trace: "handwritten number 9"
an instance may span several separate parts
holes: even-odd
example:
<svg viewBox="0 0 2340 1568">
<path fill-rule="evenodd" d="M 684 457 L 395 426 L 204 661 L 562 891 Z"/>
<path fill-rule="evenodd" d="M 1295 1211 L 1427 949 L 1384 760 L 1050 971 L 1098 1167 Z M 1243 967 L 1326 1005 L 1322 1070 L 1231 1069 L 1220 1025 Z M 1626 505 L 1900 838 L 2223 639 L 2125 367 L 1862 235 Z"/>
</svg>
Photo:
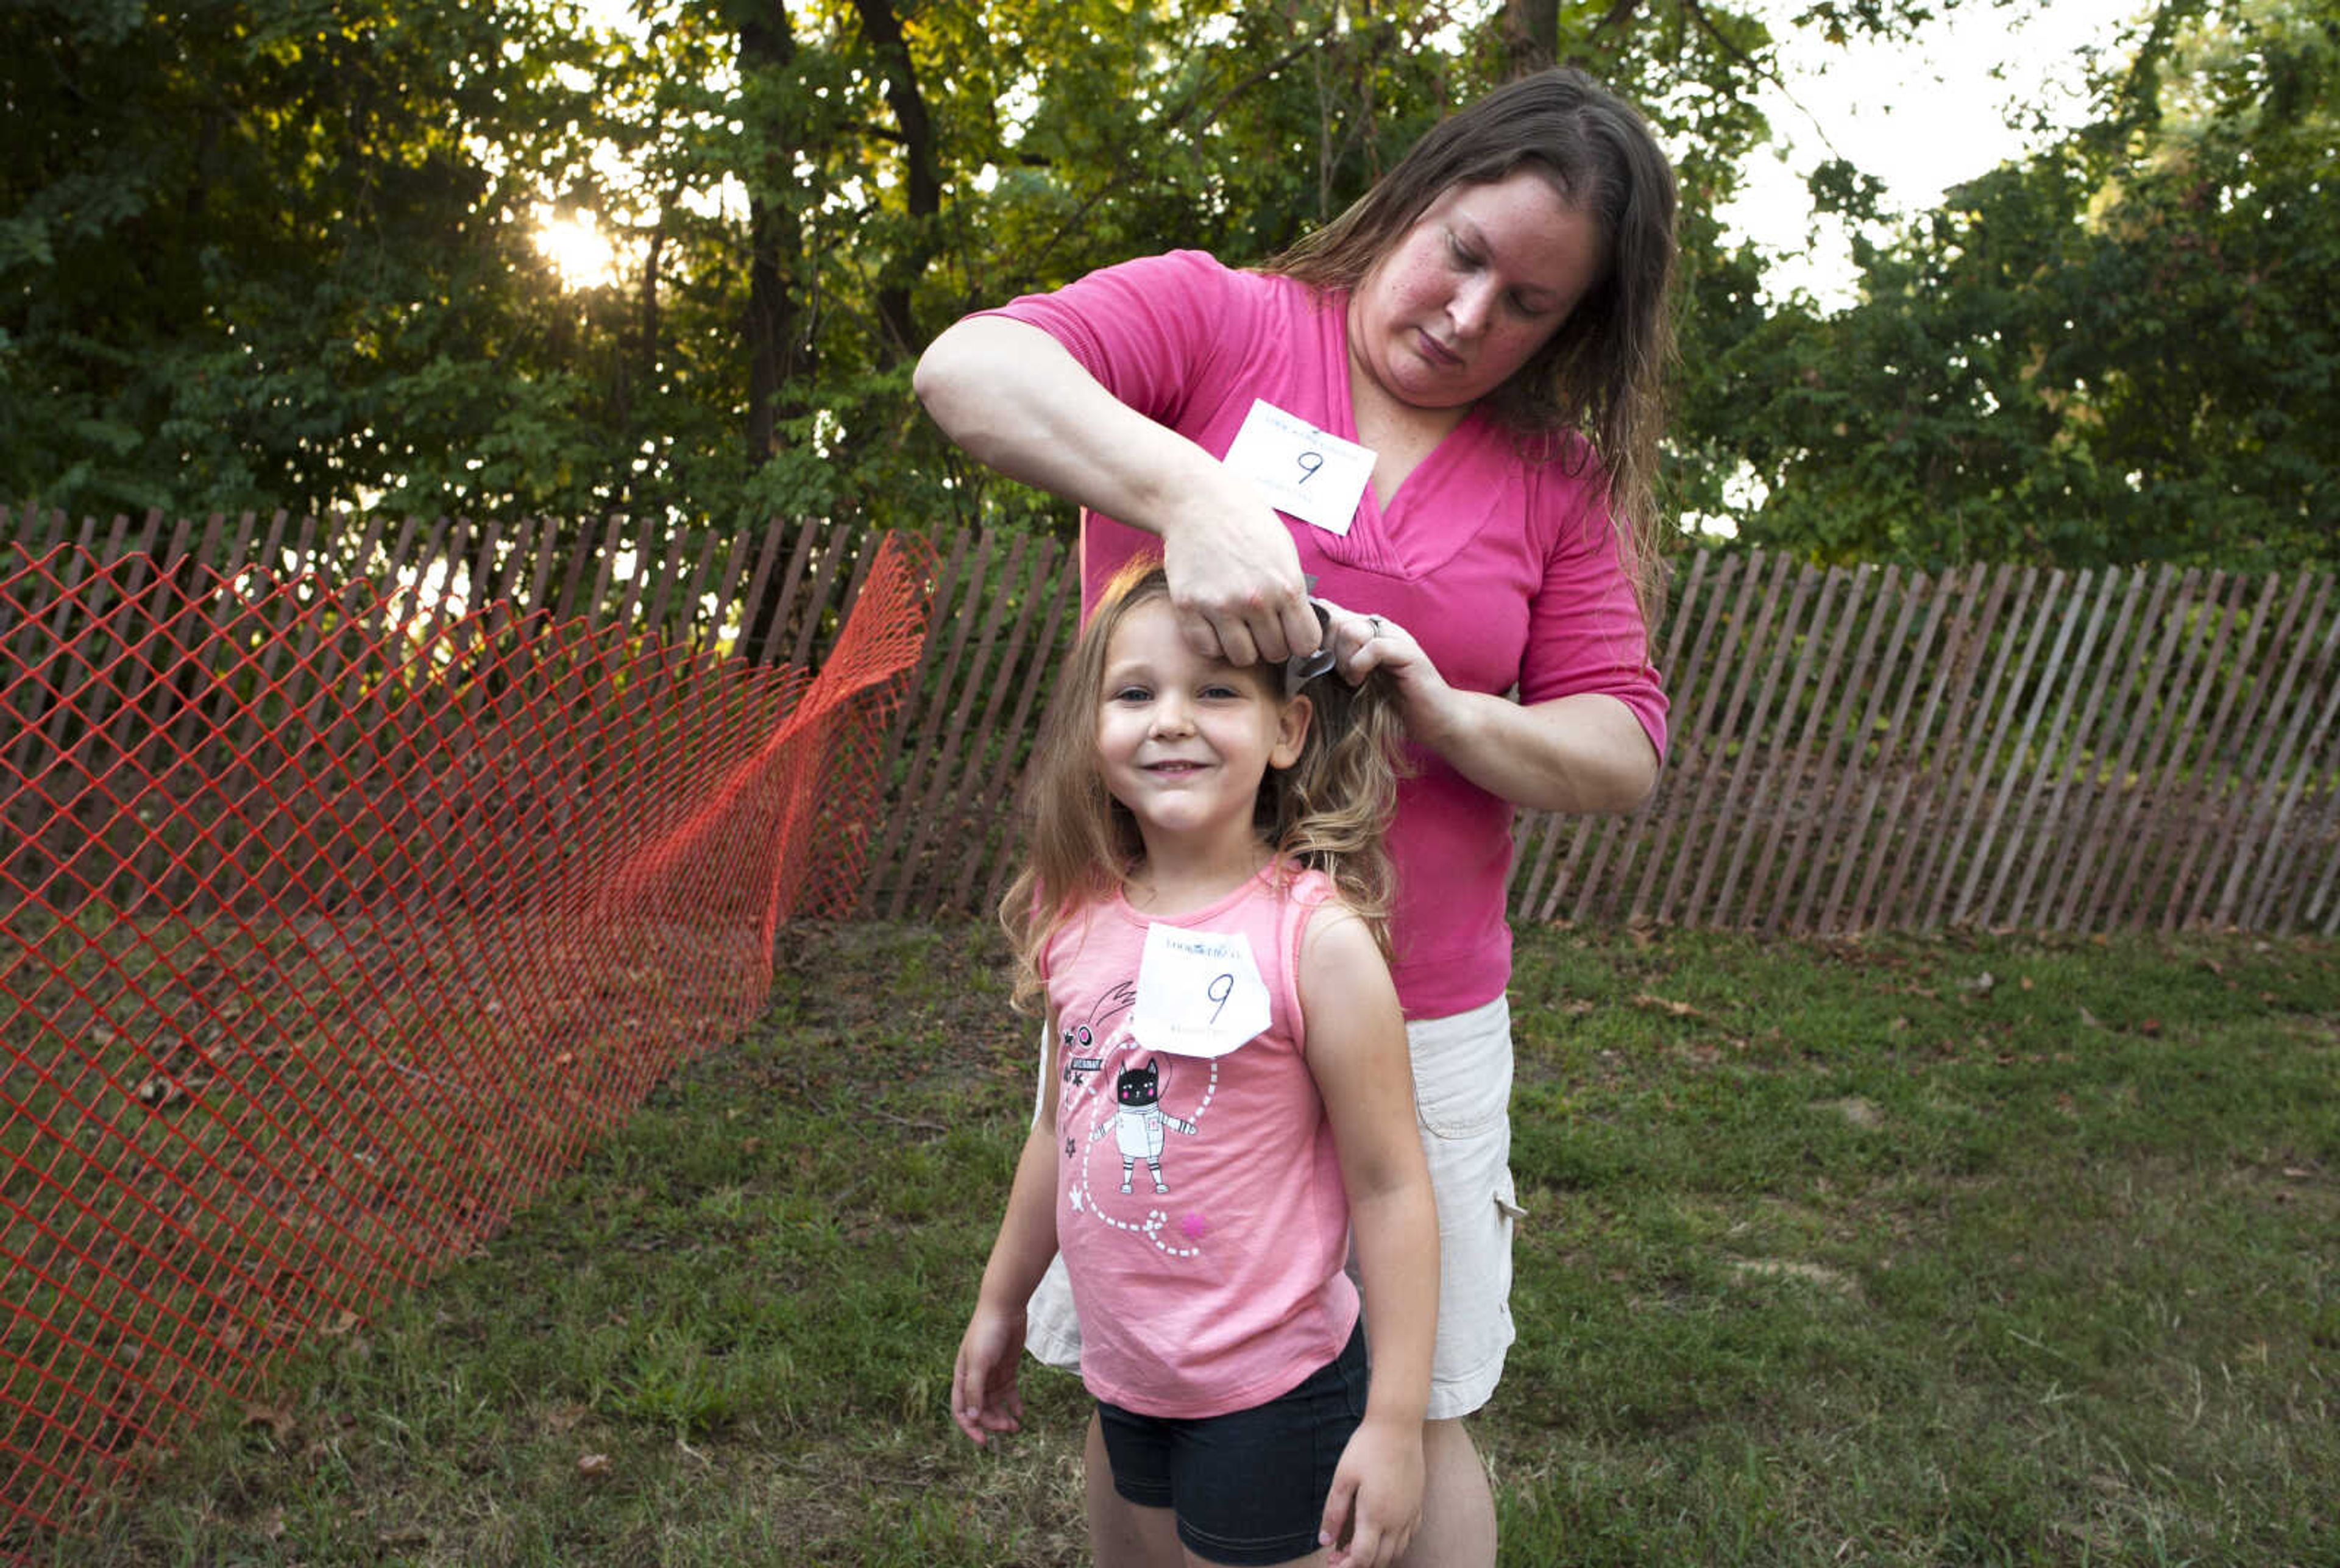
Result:
<svg viewBox="0 0 2340 1568">
<path fill-rule="evenodd" d="M 1225 1004 L 1232 993 L 1234 978 L 1231 973 L 1223 973 L 1214 978 L 1206 988 L 1207 997 L 1217 1004 L 1211 1017 L 1211 1023 L 1215 1026 Z"/>
<path fill-rule="evenodd" d="M 1298 453 L 1295 461 L 1303 471 L 1300 480 L 1294 482 L 1303 484 L 1323 468 L 1325 459 L 1321 452 L 1311 450 Z"/>
</svg>

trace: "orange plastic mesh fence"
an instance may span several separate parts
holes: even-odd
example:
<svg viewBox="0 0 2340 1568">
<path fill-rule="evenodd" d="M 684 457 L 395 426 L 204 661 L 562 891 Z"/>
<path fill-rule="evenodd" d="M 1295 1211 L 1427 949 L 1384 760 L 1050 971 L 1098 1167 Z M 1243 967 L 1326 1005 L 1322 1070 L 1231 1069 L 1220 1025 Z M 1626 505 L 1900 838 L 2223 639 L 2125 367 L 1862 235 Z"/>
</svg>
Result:
<svg viewBox="0 0 2340 1568">
<path fill-rule="evenodd" d="M 206 1404 L 248 1392 L 302 1335 L 341 1328 L 492 1230 L 680 1062 L 733 1037 L 765 1003 L 775 926 L 792 913 L 841 913 L 855 898 L 886 722 L 918 656 L 926 617 L 924 554 L 887 540 L 819 677 L 696 651 L 626 626 L 516 617 L 498 604 L 444 620 L 373 589 L 85 554 L 0 555 L 0 993 L 7 1002 L 0 1084 L 0 1558 L 72 1522 L 95 1491 L 132 1481 Z"/>
</svg>

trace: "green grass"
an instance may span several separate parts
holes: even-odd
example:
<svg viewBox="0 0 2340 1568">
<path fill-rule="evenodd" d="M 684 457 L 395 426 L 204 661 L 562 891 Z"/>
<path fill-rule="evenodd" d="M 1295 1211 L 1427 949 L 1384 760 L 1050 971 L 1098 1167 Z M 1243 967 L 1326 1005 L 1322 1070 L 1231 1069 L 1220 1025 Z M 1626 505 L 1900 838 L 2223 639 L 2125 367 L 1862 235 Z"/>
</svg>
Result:
<svg viewBox="0 0 2340 1568">
<path fill-rule="evenodd" d="M 1513 995 L 1521 1046 L 1514 1161 L 1524 1201 L 1511 1372 L 1477 1434 L 1496 1474 L 1508 1563 L 2332 1563 L 2340 1560 L 2340 946 L 2302 941 L 1941 939 L 1822 944 L 1525 931 Z M 854 927 L 795 933 L 776 1007 L 739 1046 L 675 1074 L 638 1116 L 494 1239 L 382 1317 L 306 1352 L 253 1410 L 224 1413 L 84 1534 L 44 1549 L 55 1563 L 1069 1564 L 1082 1560 L 1076 1447 L 1085 1403 L 1070 1379 L 1028 1371 L 1029 1431 L 995 1454 L 966 1445 L 945 1414 L 949 1363 L 1028 1111 L 1034 1027 L 1008 1013 L 996 941 L 967 928 Z"/>
</svg>

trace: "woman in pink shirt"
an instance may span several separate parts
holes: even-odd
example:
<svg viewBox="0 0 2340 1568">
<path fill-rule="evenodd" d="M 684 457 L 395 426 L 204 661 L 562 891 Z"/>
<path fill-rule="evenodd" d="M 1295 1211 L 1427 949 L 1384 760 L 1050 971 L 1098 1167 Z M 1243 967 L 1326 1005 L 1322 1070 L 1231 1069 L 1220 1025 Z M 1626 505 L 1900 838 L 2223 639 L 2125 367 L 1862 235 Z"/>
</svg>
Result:
<svg viewBox="0 0 2340 1568">
<path fill-rule="evenodd" d="M 1515 1202 L 1508 1165 L 1510 938 L 1504 910 L 1512 810 L 1623 811 L 1648 797 L 1663 757 L 1666 703 L 1646 650 L 1661 576 L 1653 494 L 1675 248 L 1673 174 L 1639 114 L 1579 73 L 1559 70 L 1510 84 L 1441 123 L 1350 211 L 1262 268 L 1239 272 L 1196 252 L 1143 258 L 960 322 L 919 362 L 916 390 L 941 427 L 980 461 L 1082 505 L 1085 599 L 1142 544 L 1163 551 L 1180 630 L 1199 654 L 1274 661 L 1316 647 L 1321 630 L 1307 593 L 1343 607 L 1322 634 L 1348 679 L 1382 668 L 1394 680 L 1417 768 L 1402 792 L 1390 845 L 1400 884 L 1391 928 L 1422 1129 L 1439 1202 L 1442 1269 L 1423 1521 L 1409 1563 L 1492 1564 L 1496 1543 L 1492 1493 L 1461 1419 L 1490 1398 L 1513 1334 L 1507 1305 Z M 1076 1360 L 1077 1332 L 1061 1291 L 1034 1300 L 1031 1348 L 1057 1365 Z M 1139 1563 L 1113 1497 L 1091 1489 L 1092 1529 L 1103 1563 Z"/>
</svg>

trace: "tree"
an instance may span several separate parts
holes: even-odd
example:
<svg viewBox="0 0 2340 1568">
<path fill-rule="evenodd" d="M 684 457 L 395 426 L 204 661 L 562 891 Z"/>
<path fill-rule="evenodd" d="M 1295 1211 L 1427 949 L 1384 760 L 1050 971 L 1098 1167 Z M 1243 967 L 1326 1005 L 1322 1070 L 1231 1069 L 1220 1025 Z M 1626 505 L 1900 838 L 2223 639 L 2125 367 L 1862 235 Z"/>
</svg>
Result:
<svg viewBox="0 0 2340 1568">
<path fill-rule="evenodd" d="M 427 15 L 377 1 L 333 5 L 216 0 L 153 11 L 134 0 L 17 5 L 0 13 L 0 92 L 8 108 L 11 155 L 0 168 L 0 477 L 10 494 L 81 511 L 349 506 L 432 473 L 451 501 L 488 490 L 541 498 L 587 453 L 547 439 L 570 391 L 561 323 L 543 313 L 542 263 L 491 216 L 516 198 L 517 170 L 556 173 L 582 160 L 575 97 L 557 81 L 570 45 L 547 12 L 506 4 Z"/>
<path fill-rule="evenodd" d="M 2327 185 L 2340 133 L 2332 94 L 2340 56 L 2340 14 L 2325 0 L 2251 0 L 2227 8 L 2187 1 L 2157 13 L 2133 55 L 2100 83 L 2097 121 L 2037 156 L 1972 181 L 1882 244 L 1861 245 L 1862 301 L 1833 319 L 1790 308 L 1748 327 L 1695 417 L 1721 447 L 1744 454 L 1770 493 L 1740 523 L 1743 537 L 1831 561 L 1898 560 L 1934 567 L 1978 559 L 2078 565 L 2157 561 L 2248 569 L 2340 561 L 2340 432 L 2333 419 L 2340 303 L 2325 282 L 2340 271 L 2340 212 Z M 1820 194 L 1856 210 L 1862 195 L 1842 169 L 1822 171 Z"/>
</svg>

